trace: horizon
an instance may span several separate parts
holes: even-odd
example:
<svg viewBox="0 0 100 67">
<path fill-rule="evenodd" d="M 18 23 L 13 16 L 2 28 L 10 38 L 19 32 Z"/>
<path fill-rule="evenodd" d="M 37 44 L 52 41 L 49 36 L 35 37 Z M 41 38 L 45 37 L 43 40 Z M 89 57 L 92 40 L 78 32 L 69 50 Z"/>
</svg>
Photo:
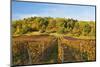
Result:
<svg viewBox="0 0 100 67">
<path fill-rule="evenodd" d="M 87 21 L 96 21 L 95 18 L 95 7 L 93 6 L 87 6 L 73 5 L 69 4 L 71 5 L 67 4 L 66 5 L 64 4 L 55 4 L 49 3 L 51 4 L 46 3 L 42 3 L 30 2 L 19 2 L 13 1 L 12 4 L 12 20 L 17 20 L 26 18 L 31 17 L 37 16 L 38 17 L 51 17 L 56 18 L 54 17 L 67 18 L 71 18 L 76 19 L 82 21 L 80 20 L 84 21 L 82 20 Z"/>
<path fill-rule="evenodd" d="M 27 17 L 18 19 L 12 19 L 12 21 L 22 20 L 27 19 L 33 17 L 33 18 L 36 17 L 40 17 L 45 18 L 45 17 L 49 17 L 51 16 L 42 16 L 44 17 L 41 16 L 29 16 L 31 17 Z M 57 18 L 61 18 L 68 19 L 72 19 L 76 20 L 78 19 L 76 19 L 72 18 L 64 17 L 50 17 L 55 19 Z M 79 21 L 87 21 L 92 22 L 90 21 L 97 22 L 95 20 L 78 20 Z"/>
</svg>

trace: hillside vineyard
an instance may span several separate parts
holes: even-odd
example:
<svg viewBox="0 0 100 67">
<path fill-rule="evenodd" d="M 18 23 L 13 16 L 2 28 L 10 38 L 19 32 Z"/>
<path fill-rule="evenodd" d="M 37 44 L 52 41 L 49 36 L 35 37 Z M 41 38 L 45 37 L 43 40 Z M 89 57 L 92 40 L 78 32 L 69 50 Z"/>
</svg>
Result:
<svg viewBox="0 0 100 67">
<path fill-rule="evenodd" d="M 69 18 L 62 18 L 56 17 L 58 18 L 48 17 L 28 17 L 30 18 L 26 18 L 17 20 L 13 20 L 12 23 L 12 65 L 19 65 L 42 64 L 60 63 L 71 62 L 76 62 L 91 61 L 95 61 L 96 59 L 96 42 L 95 35 L 96 37 L 95 21 L 83 21 L 85 20 L 79 21 L 75 19 Z"/>
</svg>

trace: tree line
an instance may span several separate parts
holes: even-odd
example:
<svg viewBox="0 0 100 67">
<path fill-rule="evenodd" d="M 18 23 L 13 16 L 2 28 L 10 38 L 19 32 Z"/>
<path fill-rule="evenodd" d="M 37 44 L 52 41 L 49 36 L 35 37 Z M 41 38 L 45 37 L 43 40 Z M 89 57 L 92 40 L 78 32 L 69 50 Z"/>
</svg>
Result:
<svg viewBox="0 0 100 67">
<path fill-rule="evenodd" d="M 28 17 L 30 18 L 26 18 L 18 20 L 13 20 L 12 23 L 12 31 L 13 35 L 20 34 L 24 34 L 33 32 L 48 33 L 48 34 L 51 33 L 67 34 L 72 34 L 74 36 L 82 36 L 80 35 L 87 36 L 95 36 L 95 22 L 93 21 L 79 21 L 75 19 L 69 18 L 61 18 L 57 17 L 59 18 L 47 17 Z"/>
</svg>

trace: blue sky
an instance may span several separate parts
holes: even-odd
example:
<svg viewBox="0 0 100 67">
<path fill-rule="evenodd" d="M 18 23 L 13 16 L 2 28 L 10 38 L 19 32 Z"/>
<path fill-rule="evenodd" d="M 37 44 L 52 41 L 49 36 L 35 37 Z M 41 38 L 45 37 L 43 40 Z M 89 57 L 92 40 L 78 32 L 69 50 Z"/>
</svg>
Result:
<svg viewBox="0 0 100 67">
<path fill-rule="evenodd" d="M 13 20 L 20 19 L 24 18 L 37 16 L 41 16 L 46 17 L 44 16 L 48 17 L 46 16 L 55 17 L 60 17 L 64 18 L 62 17 L 69 18 L 73 18 L 79 20 L 85 20 L 94 21 L 95 19 L 95 7 L 93 6 L 85 6 L 71 5 L 57 4 L 53 4 L 39 3 L 35 3 L 31 2 L 33 3 L 29 2 L 14 2 L 16 1 L 12 2 L 12 18 Z"/>
</svg>

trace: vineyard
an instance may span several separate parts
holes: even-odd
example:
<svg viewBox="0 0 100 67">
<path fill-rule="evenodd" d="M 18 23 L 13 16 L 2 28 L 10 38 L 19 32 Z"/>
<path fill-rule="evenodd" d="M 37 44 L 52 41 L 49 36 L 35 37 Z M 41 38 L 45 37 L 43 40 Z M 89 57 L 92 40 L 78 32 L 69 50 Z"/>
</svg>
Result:
<svg viewBox="0 0 100 67">
<path fill-rule="evenodd" d="M 20 65 L 37 64 L 46 64 L 57 63 L 74 62 L 94 61 L 96 60 L 96 40 L 95 35 L 96 37 L 95 21 L 80 21 L 70 18 L 62 18 L 44 17 L 32 17 L 28 18 L 25 18 L 20 20 L 16 20 L 12 21 L 12 64 L 15 65 Z"/>
<path fill-rule="evenodd" d="M 13 40 L 13 47 L 12 45 L 13 49 L 13 64 L 19 65 L 32 64 L 36 64 L 51 63 L 56 63 L 57 61 L 57 39 L 51 36 L 27 36 L 29 37 L 25 36 L 20 36 L 22 37 L 14 37 Z"/>
<path fill-rule="evenodd" d="M 36 35 L 34 36 L 13 36 L 13 43 L 12 48 L 13 48 L 12 52 L 13 56 L 13 65 L 20 65 L 35 64 L 40 64 L 57 63 L 70 62 L 85 61 L 95 61 L 95 40 L 89 39 L 85 40 L 87 39 L 78 39 L 70 37 L 60 37 L 48 35 Z"/>
<path fill-rule="evenodd" d="M 94 61 L 96 56 L 95 53 L 96 55 L 95 50 L 96 52 L 95 45 L 96 47 L 95 40 L 89 39 L 78 39 L 66 37 L 63 37 L 65 38 L 61 40 L 60 50 L 61 48 L 62 50 L 62 54 L 61 52 L 62 58 L 62 62 L 73 62 L 80 61 L 78 62 L 83 61 Z"/>
</svg>

